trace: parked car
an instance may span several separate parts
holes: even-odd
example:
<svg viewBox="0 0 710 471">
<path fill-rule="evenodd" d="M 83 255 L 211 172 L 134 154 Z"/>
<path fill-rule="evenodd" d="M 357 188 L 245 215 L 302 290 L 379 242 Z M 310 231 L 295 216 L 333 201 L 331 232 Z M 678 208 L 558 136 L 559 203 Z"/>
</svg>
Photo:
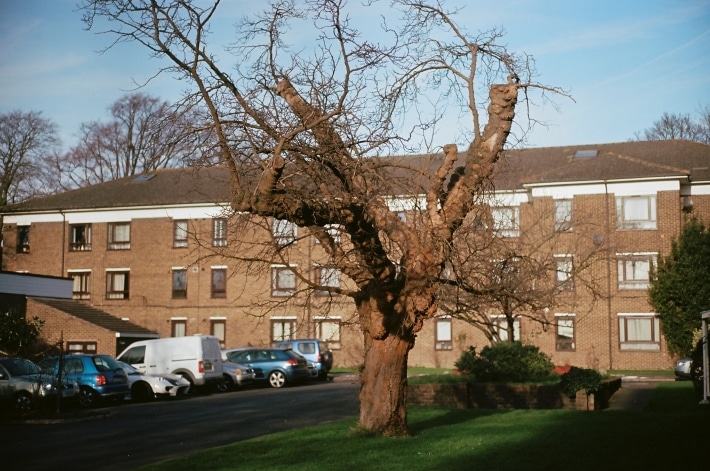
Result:
<svg viewBox="0 0 710 471">
<path fill-rule="evenodd" d="M 321 379 L 327 379 L 328 374 L 332 368 L 333 362 L 333 354 L 325 341 L 314 339 L 298 339 L 292 340 L 282 341 L 275 343 L 274 347 L 292 350 L 302 356 L 308 361 L 314 364 L 317 370 L 316 376 Z"/>
<path fill-rule="evenodd" d="M 222 357 L 227 361 L 241 364 L 253 368 L 255 376 L 255 382 L 267 382 L 271 387 L 280 388 L 287 385 L 305 381 L 309 377 L 307 360 L 289 349 L 248 347 L 244 348 L 222 350 Z"/>
<path fill-rule="evenodd" d="M 141 402 L 155 399 L 157 397 L 176 397 L 180 395 L 186 395 L 190 387 L 190 383 L 182 377 L 175 375 L 145 375 L 129 364 L 119 361 L 119 365 L 123 368 L 127 375 L 130 388 L 130 398 L 132 401 Z"/>
<path fill-rule="evenodd" d="M 38 401 L 56 398 L 58 391 L 58 381 L 56 376 L 42 372 L 39 366 L 27 359 L 14 357 L 0 357 L 0 400 L 5 406 L 11 405 L 17 413 L 29 413 L 38 407 Z M 65 377 L 62 381 L 62 399 L 69 399 L 75 398 L 79 391 L 78 385 Z"/>
<path fill-rule="evenodd" d="M 243 387 L 253 383 L 255 376 L 254 369 L 248 366 L 228 361 L 223 361 L 223 373 L 224 381 L 223 381 L 217 385 L 217 390 L 221 392 L 226 392 L 234 389 Z"/>
<path fill-rule="evenodd" d="M 682 358 L 676 362 L 674 371 L 676 381 L 689 380 L 691 379 L 691 370 L 692 358 Z"/>
<path fill-rule="evenodd" d="M 117 358 L 131 365 L 144 374 L 155 375 L 173 374 L 181 376 L 197 387 L 215 385 L 223 381 L 222 362 L 219 343 L 217 337 L 206 335 L 194 335 L 196 336 L 175 337 L 137 341 L 127 347 Z"/>
<path fill-rule="evenodd" d="M 115 359 L 109 355 L 99 354 L 68 354 L 63 357 L 63 373 L 67 378 L 76 382 L 79 386 L 78 400 L 81 407 L 94 407 L 103 399 L 113 399 L 120 400 L 130 393 L 130 389 L 126 373 Z M 38 363 L 42 371 L 54 374 L 59 374 L 59 356 L 54 356 L 43 359 Z"/>
</svg>

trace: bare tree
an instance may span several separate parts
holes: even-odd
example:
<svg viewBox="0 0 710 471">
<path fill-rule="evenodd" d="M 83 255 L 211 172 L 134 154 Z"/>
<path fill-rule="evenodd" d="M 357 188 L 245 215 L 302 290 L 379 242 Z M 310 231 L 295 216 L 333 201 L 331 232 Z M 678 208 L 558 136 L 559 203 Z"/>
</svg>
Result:
<svg viewBox="0 0 710 471">
<path fill-rule="evenodd" d="M 109 107 L 111 119 L 106 122 L 96 121 L 82 124 L 80 142 L 65 154 L 56 158 L 52 165 L 58 178 L 57 185 L 65 189 L 85 186 L 112 180 L 162 168 L 183 166 L 196 160 L 201 148 L 200 135 L 194 131 L 194 123 L 188 115 L 176 111 L 172 105 L 155 97 L 138 92 L 124 95 Z"/>
<path fill-rule="evenodd" d="M 604 262 L 607 250 L 598 235 L 603 229 L 597 226 L 591 217 L 583 217 L 581 209 L 575 210 L 574 231 L 572 231 L 571 204 L 568 213 L 555 222 L 555 210 L 548 202 L 525 205 L 521 208 L 484 206 L 470 216 L 475 222 L 462 226 L 457 232 L 449 265 L 443 274 L 440 307 L 443 313 L 471 324 L 482 332 L 491 344 L 502 341 L 521 341 L 515 327 L 517 322 L 524 318 L 545 328 L 557 326 L 552 312 L 560 308 L 583 315 L 593 309 L 594 303 L 604 297 L 604 269 L 599 264 Z M 573 258 L 556 254 L 575 254 Z"/>
<path fill-rule="evenodd" d="M 688 114 L 674 114 L 664 113 L 660 119 L 654 122 L 652 126 L 641 133 L 636 133 L 636 140 L 664 140 L 681 139 L 710 144 L 710 107 L 706 106 L 699 112 L 699 117 L 696 121 Z"/>
<path fill-rule="evenodd" d="M 364 369 L 362 374 L 360 427 L 372 433 L 394 436 L 408 435 L 406 405 L 407 357 L 424 322 L 437 313 L 439 276 L 451 252 L 453 236 L 484 187 L 509 137 L 520 90 L 560 91 L 534 84 L 532 63 L 527 56 L 515 56 L 498 44 L 501 34 L 497 29 L 470 38 L 438 3 L 394 1 L 387 18 L 402 14 L 402 19 L 391 27 L 383 21 L 382 43 L 367 40 L 373 36 L 371 19 L 367 35 L 356 29 L 342 0 L 277 1 L 264 14 L 240 22 L 231 52 L 237 57 L 235 71 L 228 72 L 208 47 L 209 27 L 220 2 L 134 0 L 114 1 L 85 0 L 83 6 L 85 23 L 91 28 L 97 19 L 109 19 L 106 25 L 119 41 L 136 41 L 173 64 L 161 72 L 172 72 L 192 83 L 211 116 L 219 160 L 229 167 L 232 180 L 232 210 L 236 213 L 285 220 L 308 229 L 328 255 L 328 263 L 352 281 L 353 289 L 337 289 L 354 300 L 364 338 Z M 408 130 L 394 129 L 405 113 L 414 112 L 425 92 L 461 100 L 458 104 L 471 115 L 469 144 L 462 155 L 454 144 L 428 159 L 384 158 L 402 147 L 413 133 L 437 123 L 445 114 L 419 120 Z M 288 29 L 316 35 L 293 54 L 287 43 Z M 393 205 L 393 195 L 407 195 L 413 205 L 403 219 Z M 338 238 L 328 229 L 339 227 Z"/>
</svg>

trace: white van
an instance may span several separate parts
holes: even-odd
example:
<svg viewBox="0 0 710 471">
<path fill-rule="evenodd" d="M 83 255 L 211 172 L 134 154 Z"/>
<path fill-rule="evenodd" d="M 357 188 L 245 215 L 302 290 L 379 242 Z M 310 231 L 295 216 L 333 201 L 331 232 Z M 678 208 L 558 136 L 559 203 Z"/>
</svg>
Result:
<svg viewBox="0 0 710 471">
<path fill-rule="evenodd" d="M 144 374 L 174 374 L 182 376 L 195 386 L 202 386 L 220 383 L 223 379 L 223 371 L 220 347 L 218 339 L 213 336 L 201 335 L 176 337 L 138 341 L 133 343 L 117 356 L 117 359 L 130 364 Z"/>
</svg>

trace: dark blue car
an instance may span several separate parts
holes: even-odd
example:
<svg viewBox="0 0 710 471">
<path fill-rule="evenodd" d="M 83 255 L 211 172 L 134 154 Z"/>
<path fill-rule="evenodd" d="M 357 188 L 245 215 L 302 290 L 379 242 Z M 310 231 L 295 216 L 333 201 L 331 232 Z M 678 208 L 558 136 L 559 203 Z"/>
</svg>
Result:
<svg viewBox="0 0 710 471">
<path fill-rule="evenodd" d="M 109 355 L 95 354 L 68 354 L 63 357 L 63 364 L 62 375 L 78 383 L 79 387 L 78 401 L 82 407 L 94 407 L 102 399 L 110 399 L 122 400 L 130 391 L 127 375 L 123 369 L 115 359 Z M 59 357 L 48 357 L 38 363 L 42 370 L 56 374 L 59 370 Z"/>
<path fill-rule="evenodd" d="M 306 359 L 290 350 L 286 350 L 275 348 L 268 348 L 251 347 L 246 348 L 223 350 L 222 355 L 224 360 L 245 365 L 254 369 L 254 382 L 267 382 L 271 387 L 280 388 L 288 384 L 303 382 L 310 376 Z"/>
</svg>

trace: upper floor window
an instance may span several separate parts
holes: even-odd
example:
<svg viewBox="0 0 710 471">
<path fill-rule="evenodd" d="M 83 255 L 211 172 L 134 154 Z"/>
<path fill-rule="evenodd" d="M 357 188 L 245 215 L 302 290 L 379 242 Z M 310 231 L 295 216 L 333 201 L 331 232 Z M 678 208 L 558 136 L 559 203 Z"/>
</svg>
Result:
<svg viewBox="0 0 710 471">
<path fill-rule="evenodd" d="M 570 256 L 555 256 L 556 266 L 556 284 L 559 290 L 570 290 L 574 288 L 573 272 L 574 274 L 573 258 Z"/>
<path fill-rule="evenodd" d="M 616 197 L 617 225 L 619 229 L 656 229 L 657 225 L 656 206 L 656 195 L 644 195 L 640 196 Z"/>
<path fill-rule="evenodd" d="M 617 254 L 618 289 L 648 289 L 650 280 L 650 272 L 656 264 L 657 254 Z"/>
<path fill-rule="evenodd" d="M 177 248 L 188 247 L 188 221 L 184 220 L 174 220 L 173 235 L 173 247 Z"/>
<path fill-rule="evenodd" d="M 225 267 L 213 267 L 211 274 L 211 298 L 226 298 L 226 285 L 227 271 Z"/>
<path fill-rule="evenodd" d="M 509 340 L 510 337 L 509 333 L 508 318 L 504 315 L 495 315 L 491 317 L 491 321 L 494 331 L 502 343 Z M 516 341 L 520 341 L 520 320 L 516 317 L 513 321 L 513 339 L 510 340 Z"/>
<path fill-rule="evenodd" d="M 555 207 L 555 231 L 567 232 L 572 230 L 572 199 L 560 199 L 554 201 Z"/>
<path fill-rule="evenodd" d="M 17 232 L 16 253 L 30 253 L 30 226 L 17 226 Z"/>
<path fill-rule="evenodd" d="M 283 266 L 272 266 L 272 296 L 290 296 L 294 294 L 296 289 L 296 276 L 294 271 L 290 268 Z"/>
<path fill-rule="evenodd" d="M 224 218 L 213 218 L 213 230 L 212 245 L 216 247 L 222 247 L 227 246 L 227 220 Z"/>
<path fill-rule="evenodd" d="M 435 350 L 453 350 L 452 335 L 452 323 L 451 318 L 436 318 L 435 345 Z"/>
<path fill-rule="evenodd" d="M 70 230 L 69 251 L 91 251 L 91 234 L 92 224 L 75 224 L 70 226 Z"/>
<path fill-rule="evenodd" d="M 335 243 L 339 243 L 341 239 L 342 226 L 338 224 L 327 224 L 324 228 L 333 240 Z M 316 238 L 314 243 L 319 244 L 320 240 Z"/>
<path fill-rule="evenodd" d="M 129 299 L 129 271 L 119 270 L 115 271 L 107 271 L 106 288 L 106 299 Z"/>
<path fill-rule="evenodd" d="M 555 316 L 556 322 L 556 351 L 575 351 L 575 319 L 574 315 L 566 314 L 561 314 Z"/>
<path fill-rule="evenodd" d="M 183 268 L 172 269 L 172 299 L 182 299 L 187 298 L 187 270 Z"/>
<path fill-rule="evenodd" d="M 272 343 L 287 340 L 292 340 L 296 330 L 296 317 L 275 317 L 270 319 L 271 325 L 271 339 Z"/>
<path fill-rule="evenodd" d="M 653 313 L 625 314 L 619 313 L 619 328 L 620 350 L 649 350 L 656 351 L 660 350 L 660 321 Z"/>
<path fill-rule="evenodd" d="M 491 215 L 493 223 L 493 228 L 496 233 L 503 237 L 515 237 L 519 236 L 519 207 L 495 207 L 491 209 Z"/>
<path fill-rule="evenodd" d="M 108 223 L 108 250 L 123 250 L 130 249 L 130 222 L 123 222 L 121 223 Z"/>
<path fill-rule="evenodd" d="M 341 273 L 339 269 L 331 267 L 318 267 L 316 269 L 317 277 L 319 285 L 325 288 L 338 288 L 340 285 L 340 277 Z M 316 290 L 316 295 L 327 296 L 336 296 L 338 293 L 325 289 Z"/>
<path fill-rule="evenodd" d="M 275 219 L 273 222 L 273 228 L 272 226 L 273 235 L 275 242 L 279 245 L 286 245 L 295 241 L 297 233 L 297 226 L 293 223 L 287 220 Z"/>
<path fill-rule="evenodd" d="M 90 288 L 91 272 L 87 270 L 85 271 L 71 271 L 67 274 L 72 278 L 72 298 L 85 300 L 90 298 Z"/>
</svg>

